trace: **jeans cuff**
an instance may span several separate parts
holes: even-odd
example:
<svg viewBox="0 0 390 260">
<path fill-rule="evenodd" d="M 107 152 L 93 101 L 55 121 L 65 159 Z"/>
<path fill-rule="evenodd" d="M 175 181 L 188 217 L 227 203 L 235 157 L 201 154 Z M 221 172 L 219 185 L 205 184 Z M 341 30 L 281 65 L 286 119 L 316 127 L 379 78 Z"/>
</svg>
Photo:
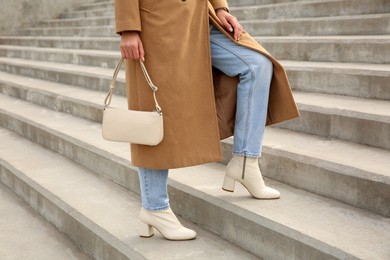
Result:
<svg viewBox="0 0 390 260">
<path fill-rule="evenodd" d="M 244 152 L 233 152 L 233 155 L 243 156 L 257 158 L 261 157 L 261 153 L 259 154 L 250 153 Z"/>
<path fill-rule="evenodd" d="M 168 205 L 166 206 L 151 208 L 142 207 L 146 210 L 149 211 L 153 211 L 153 212 L 166 210 L 170 208 L 170 206 Z"/>
</svg>

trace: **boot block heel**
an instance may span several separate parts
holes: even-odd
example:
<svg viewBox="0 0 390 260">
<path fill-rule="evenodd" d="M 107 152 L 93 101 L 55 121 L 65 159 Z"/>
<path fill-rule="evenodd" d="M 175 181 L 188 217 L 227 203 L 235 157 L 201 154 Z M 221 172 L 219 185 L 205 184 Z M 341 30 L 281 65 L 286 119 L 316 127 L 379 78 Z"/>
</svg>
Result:
<svg viewBox="0 0 390 260">
<path fill-rule="evenodd" d="M 236 181 L 232 178 L 226 175 L 225 176 L 223 184 L 222 189 L 229 192 L 234 192 L 235 182 Z"/>
<path fill-rule="evenodd" d="M 139 229 L 140 238 L 141 237 L 148 238 L 153 236 L 154 234 L 154 227 L 150 225 L 146 224 L 142 222 L 141 223 Z"/>
</svg>

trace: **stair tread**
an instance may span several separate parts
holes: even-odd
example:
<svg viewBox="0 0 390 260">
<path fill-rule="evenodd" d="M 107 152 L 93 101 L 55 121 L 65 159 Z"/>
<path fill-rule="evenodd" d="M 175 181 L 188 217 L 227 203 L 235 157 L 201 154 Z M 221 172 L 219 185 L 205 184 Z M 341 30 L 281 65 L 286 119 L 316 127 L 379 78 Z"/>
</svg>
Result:
<svg viewBox="0 0 390 260">
<path fill-rule="evenodd" d="M 98 16 L 94 17 L 90 17 L 72 18 L 64 18 L 50 19 L 42 21 L 42 22 L 46 23 L 55 22 L 68 21 L 66 22 L 73 21 L 81 21 L 98 20 L 115 19 L 115 16 Z M 106 11 L 108 9 L 101 9 Z"/>
<path fill-rule="evenodd" d="M 257 19 L 243 20 L 239 22 L 243 24 L 243 25 L 249 23 L 258 22 L 273 23 L 277 22 L 298 21 L 323 21 L 344 20 L 354 20 L 382 18 L 386 18 L 390 17 L 390 13 L 381 13 L 377 14 L 359 14 L 334 16 L 330 16 L 308 17 L 299 17 L 295 18 L 295 17 L 288 18 L 274 19 Z"/>
<path fill-rule="evenodd" d="M 360 63 L 344 63 L 336 62 L 304 61 L 284 60 L 280 60 L 281 63 L 285 68 L 287 70 L 291 68 L 295 69 L 304 70 L 306 69 L 311 70 L 317 70 L 319 69 L 328 71 L 332 71 L 342 73 L 349 72 L 353 73 L 353 72 L 361 74 L 374 75 L 388 76 L 390 72 L 390 64 L 382 64 Z"/>
<path fill-rule="evenodd" d="M 171 176 L 172 184 L 207 200 L 217 202 L 218 206 L 227 208 L 279 232 L 298 238 L 316 247 L 327 248 L 326 251 L 334 248 L 362 258 L 368 258 L 388 256 L 388 244 L 390 240 L 390 219 L 356 208 L 276 182 L 268 180 L 269 185 L 278 188 L 282 193 L 282 199 L 275 201 L 259 201 L 251 199 L 242 188 L 238 187 L 235 196 L 230 196 L 223 192 L 220 187 L 223 177 L 223 164 L 210 164 L 176 170 L 173 170 Z M 88 149 L 100 149 L 104 152 L 117 155 L 127 162 L 129 153 L 127 144 L 115 143 L 104 141 L 101 136 L 99 124 L 80 119 L 73 116 L 47 110 L 33 104 L 4 96 L 0 96 L 0 108 L 13 114 L 17 117 L 30 121 L 30 123 L 48 127 L 54 131 L 74 138 L 84 143 Z M 389 162 L 385 158 L 388 154 L 379 153 L 379 149 L 366 148 L 372 152 L 378 151 L 379 158 L 367 158 L 367 161 L 375 161 L 380 164 Z M 269 128 L 265 138 L 267 140 L 269 130 L 279 138 L 278 134 L 281 130 Z M 283 141 L 270 145 L 270 141 L 266 141 L 266 146 L 284 146 Z M 300 144 L 294 149 L 304 149 L 307 145 Z M 284 139 L 296 139 L 289 136 L 284 132 Z M 355 153 L 355 150 L 348 150 L 348 154 Z M 374 237 L 378 243 L 371 243 Z M 377 173 L 374 178 L 380 179 Z M 383 164 L 377 168 L 385 168 Z M 34 122 L 28 119 L 34 117 Z M 318 150 L 317 154 L 322 155 Z M 357 155 L 361 151 L 356 151 Z M 360 161 L 355 157 L 355 161 Z M 388 184 L 388 174 L 386 179 Z"/>
<path fill-rule="evenodd" d="M 87 9 L 81 9 L 81 10 L 79 9 L 67 11 L 62 14 L 65 15 L 75 13 L 80 13 L 97 12 L 109 10 L 110 11 L 112 10 L 114 13 L 114 8 L 110 8 L 97 6 L 95 9 L 95 7 Z"/>
<path fill-rule="evenodd" d="M 63 203 L 67 204 L 75 211 L 79 212 L 92 222 L 98 225 L 97 234 L 105 235 L 98 230 L 105 230 L 120 241 L 124 245 L 138 252 L 148 259 L 170 259 L 191 256 L 191 259 L 209 259 L 208 257 L 219 259 L 258 259 L 258 258 L 211 233 L 187 221 L 180 219 L 183 224 L 196 230 L 198 234 L 198 238 L 190 243 L 175 243 L 175 250 L 172 250 L 172 242 L 167 241 L 157 234 L 152 238 L 147 240 L 139 237 L 137 231 L 139 226 L 138 215 L 141 206 L 139 195 L 124 188 L 85 169 L 56 153 L 43 148 L 1 127 L 0 134 L 1 138 L 0 151 L 1 164 L 11 165 L 28 178 L 31 182 L 36 183 L 55 197 L 59 198 Z M 24 158 L 29 158 L 28 162 Z"/>
<path fill-rule="evenodd" d="M 108 56 L 111 57 L 120 57 L 120 52 L 118 51 L 103 50 L 83 49 L 79 49 L 57 48 L 35 47 L 26 46 L 8 45 L 0 45 L 0 49 L 17 50 L 25 50 L 40 52 L 49 52 L 73 54 L 86 54 L 90 55 L 99 56 L 103 58 Z M 119 47 L 119 41 L 118 43 L 118 49 Z"/>
<path fill-rule="evenodd" d="M 25 66 L 49 70 L 61 71 L 65 71 L 70 72 L 77 74 L 83 74 L 107 77 L 112 78 L 113 73 L 113 69 L 109 69 L 100 67 L 79 65 L 66 63 L 60 63 L 45 61 L 37 61 L 22 59 L 14 58 L 10 58 L 0 57 L 0 62 L 5 62 L 9 64 L 13 64 L 21 66 Z M 124 81 L 125 77 L 124 71 L 121 71 L 118 75 L 118 81 Z"/>
<path fill-rule="evenodd" d="M 346 116 L 360 118 L 370 120 L 379 120 L 385 122 L 390 123 L 390 101 L 381 100 L 365 99 L 361 98 L 338 95 L 316 93 L 294 92 L 294 97 L 296 101 L 300 106 L 301 109 L 310 107 L 310 110 L 330 114 L 338 114 Z"/>
<path fill-rule="evenodd" d="M 284 151 L 299 156 L 304 156 L 322 161 L 334 162 L 335 166 L 339 165 L 351 167 L 351 174 L 356 175 L 358 168 L 362 178 L 377 180 L 390 184 L 390 180 L 386 179 L 390 176 L 390 151 L 363 145 L 355 144 L 337 140 L 323 138 L 316 136 L 285 130 L 273 128 L 266 128 L 264 143 L 264 149 L 275 149 Z M 75 87 L 63 84 L 25 77 L 4 72 L 0 72 L 0 82 L 4 82 L 30 89 L 48 92 L 57 95 L 62 98 L 74 99 L 78 102 L 86 103 L 92 106 L 103 107 L 103 101 L 106 94 L 97 91 Z M 339 102 L 340 106 L 337 110 L 345 113 L 344 108 L 349 100 L 355 101 L 353 98 L 306 93 L 296 93 L 298 103 L 301 97 L 309 102 L 313 102 L 315 106 L 320 105 L 315 98 L 325 96 L 324 105 L 335 109 L 333 103 L 328 103 L 326 97 Z M 127 108 L 127 98 L 116 94 L 112 101 L 112 107 L 116 107 Z M 363 100 L 369 103 L 362 103 L 364 108 L 371 105 L 375 106 L 381 102 L 369 100 Z M 377 174 L 387 176 L 383 181 Z M 127 149 L 125 149 L 125 159 L 128 156 Z M 353 150 L 353 156 L 344 156 L 350 154 Z M 80 123 L 85 121 L 80 119 Z M 99 138 L 95 134 L 94 138 Z M 308 145 L 302 145 L 303 142 Z M 102 147 L 104 150 L 108 147 Z M 390 110 L 385 111 L 387 114 Z M 385 102 L 387 106 L 389 102 Z M 359 99 L 356 101 L 363 101 Z"/>
<path fill-rule="evenodd" d="M 0 210 L 1 214 L 0 223 L 0 228 L 1 232 L 0 239 L 1 248 L 0 253 L 0 259 L 46 259 L 81 260 L 92 259 L 73 244 L 65 235 L 60 233 L 57 229 L 45 221 L 39 214 L 29 207 L 8 188 L 0 183 Z M 3 144 L 5 139 L 1 139 Z"/>
</svg>

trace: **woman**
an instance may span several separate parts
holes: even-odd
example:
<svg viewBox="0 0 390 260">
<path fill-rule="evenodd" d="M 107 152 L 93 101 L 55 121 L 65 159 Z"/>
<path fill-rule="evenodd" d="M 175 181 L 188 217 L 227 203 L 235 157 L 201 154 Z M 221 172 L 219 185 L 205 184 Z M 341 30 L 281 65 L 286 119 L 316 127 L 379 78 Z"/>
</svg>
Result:
<svg viewBox="0 0 390 260">
<path fill-rule="evenodd" d="M 275 199 L 280 197 L 279 192 L 264 185 L 258 164 L 258 158 L 261 154 L 261 145 L 265 125 L 279 122 L 296 117 L 298 113 L 284 69 L 273 57 L 245 32 L 235 17 L 230 14 L 226 0 L 173 0 L 169 1 L 149 0 L 115 0 L 116 30 L 121 36 L 120 50 L 122 55 L 126 60 L 126 72 L 129 109 L 150 111 L 154 107 L 150 92 L 137 60 L 143 60 L 155 84 L 159 87 L 158 98 L 164 114 L 164 139 L 158 146 L 131 145 L 132 164 L 139 167 L 139 174 L 142 204 L 140 219 L 143 224 L 142 237 L 152 237 L 155 228 L 168 240 L 187 240 L 196 238 L 195 231 L 183 227 L 170 209 L 167 188 L 168 169 L 183 167 L 221 160 L 220 140 L 234 134 L 234 156 L 227 166 L 223 189 L 229 191 L 234 191 L 235 180 L 242 183 L 254 198 L 261 199 Z"/>
</svg>

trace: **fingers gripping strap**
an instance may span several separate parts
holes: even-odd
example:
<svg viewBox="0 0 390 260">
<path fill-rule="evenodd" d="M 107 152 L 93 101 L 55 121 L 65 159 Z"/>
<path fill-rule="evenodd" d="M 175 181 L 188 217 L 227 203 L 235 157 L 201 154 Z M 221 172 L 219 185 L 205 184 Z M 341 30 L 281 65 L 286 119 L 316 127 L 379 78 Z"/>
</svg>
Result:
<svg viewBox="0 0 390 260">
<path fill-rule="evenodd" d="M 116 80 L 122 64 L 124 59 L 122 56 L 117 63 L 113 76 L 109 90 L 104 101 L 105 107 L 109 106 L 111 102 L 113 93 L 114 93 L 116 86 Z M 155 104 L 155 107 L 157 112 L 161 113 L 161 108 L 158 103 L 156 96 L 156 93 L 158 89 L 153 83 L 149 75 L 143 62 L 140 59 L 140 62 L 141 68 L 145 77 L 146 81 L 152 90 L 153 92 L 153 96 Z"/>
</svg>

